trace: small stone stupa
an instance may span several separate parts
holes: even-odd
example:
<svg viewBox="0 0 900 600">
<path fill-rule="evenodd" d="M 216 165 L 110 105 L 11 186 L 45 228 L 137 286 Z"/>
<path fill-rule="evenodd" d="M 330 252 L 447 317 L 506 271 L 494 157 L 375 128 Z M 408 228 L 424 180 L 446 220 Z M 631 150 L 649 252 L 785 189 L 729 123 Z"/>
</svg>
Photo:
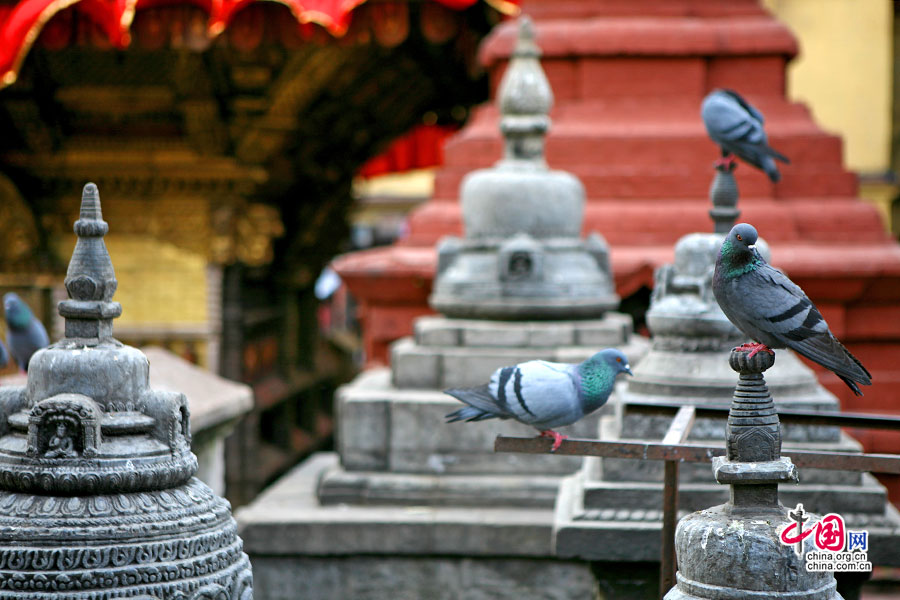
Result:
<svg viewBox="0 0 900 600">
<path fill-rule="evenodd" d="M 515 49 L 499 88 L 500 128 L 505 140 L 505 156 L 493 168 L 479 169 L 465 176 L 460 191 L 465 238 L 446 238 L 439 244 L 439 263 L 430 305 L 447 317 L 512 320 L 598 318 L 619 305 L 610 274 L 608 243 L 596 233 L 584 240 L 580 239 L 586 195 L 582 183 L 571 173 L 549 169 L 544 158 L 545 137 L 549 129 L 553 94 L 539 61 L 541 52 L 535 42 L 532 21 L 523 16 Z"/>
<path fill-rule="evenodd" d="M 112 320 L 121 314 L 121 306 L 111 300 L 118 284 L 103 238 L 109 227 L 102 217 L 97 187 L 90 183 L 84 187 L 80 218 L 74 228 L 78 238 L 65 281 L 69 299 L 59 303 L 59 314 L 65 318 L 65 338 L 32 356 L 26 387 L 0 387 L 0 598 L 38 600 L 122 598 L 127 597 L 196 600 L 250 600 L 253 594 L 251 570 L 227 502 L 194 477 L 198 461 L 191 451 L 190 414 L 184 394 L 149 389 L 149 360 L 139 351 L 112 338 Z"/>
<path fill-rule="evenodd" d="M 440 390 L 484 384 L 495 369 L 533 359 L 578 363 L 604 347 L 619 347 L 634 364 L 645 348 L 644 339 L 632 335 L 631 317 L 608 310 L 617 303 L 611 284 L 606 245 L 599 236 L 579 240 L 584 197 L 580 182 L 570 175 L 549 170 L 542 157 L 551 93 L 539 64 L 530 21 L 523 18 L 519 40 L 500 92 L 501 128 L 507 138 L 507 157 L 494 168 L 474 172 L 461 189 L 467 237 L 444 241 L 439 257 L 443 266 L 431 301 L 444 315 L 418 318 L 413 337 L 400 340 L 392 348 L 391 369 L 369 369 L 337 393 L 337 455 L 318 454 L 290 473 L 238 514 L 258 589 L 296 589 L 303 598 L 434 598 L 487 597 L 494 599 L 591 597 L 596 585 L 588 563 L 556 560 L 551 546 L 554 508 L 561 479 L 580 468 L 581 457 L 500 455 L 492 449 L 497 434 L 535 436 L 537 430 L 509 420 L 446 424 L 444 416 L 462 405 Z M 562 430 L 567 434 L 590 438 L 597 436 L 597 414 Z M 324 566 L 321 556 L 341 557 Z"/>
<path fill-rule="evenodd" d="M 792 522 L 789 512 L 779 501 L 778 484 L 798 481 L 798 472 L 789 458 L 781 456 L 781 430 L 778 417 L 762 373 L 775 362 L 775 356 L 761 351 L 750 358 L 750 352 L 733 351 L 729 358 L 730 367 L 740 375 L 727 421 L 726 438 L 726 456 L 713 459 L 713 470 L 717 483 L 729 486 L 729 500 L 724 504 L 693 513 L 680 520 L 676 533 L 676 549 L 678 560 L 677 585 L 665 595 L 665 600 L 706 600 L 722 598 L 832 600 L 843 600 L 832 572 L 811 572 L 806 569 L 805 556 L 812 546 L 809 537 L 798 551 L 780 541 L 780 530 Z"/>
</svg>

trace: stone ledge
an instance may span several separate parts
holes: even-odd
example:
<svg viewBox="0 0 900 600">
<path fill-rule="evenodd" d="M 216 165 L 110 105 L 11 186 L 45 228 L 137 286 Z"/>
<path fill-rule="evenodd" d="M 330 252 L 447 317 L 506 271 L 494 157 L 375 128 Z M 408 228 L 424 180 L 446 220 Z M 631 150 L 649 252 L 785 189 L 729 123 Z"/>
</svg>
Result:
<svg viewBox="0 0 900 600">
<path fill-rule="evenodd" d="M 330 505 L 343 503 L 371 506 L 510 506 L 524 508 L 553 508 L 556 499 L 561 477 L 526 474 L 520 475 L 430 475 L 374 472 L 347 471 L 339 468 L 325 470 L 320 481 L 317 495 L 321 504 Z"/>
<path fill-rule="evenodd" d="M 249 505 L 238 510 L 236 516 L 245 551 L 250 555 L 302 557 L 344 556 L 366 554 L 412 556 L 432 555 L 478 557 L 550 557 L 553 511 L 544 509 L 427 507 L 423 506 L 383 507 L 340 505 L 320 506 L 314 493 L 321 473 L 337 466 L 337 454 L 318 453 L 284 476 Z"/>
</svg>

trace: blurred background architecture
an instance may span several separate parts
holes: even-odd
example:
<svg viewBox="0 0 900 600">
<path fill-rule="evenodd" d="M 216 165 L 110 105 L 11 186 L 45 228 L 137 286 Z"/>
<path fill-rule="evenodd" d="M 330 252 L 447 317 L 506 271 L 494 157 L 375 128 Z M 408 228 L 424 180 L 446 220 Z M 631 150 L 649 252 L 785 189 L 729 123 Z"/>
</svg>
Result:
<svg viewBox="0 0 900 600">
<path fill-rule="evenodd" d="M 349 11 L 309 10 L 331 2 L 153 2 L 115 5 L 86 0 L 63 6 L 35 0 L 0 0 L 0 292 L 16 290 L 59 338 L 54 306 L 63 294 L 63 269 L 75 240 L 69 225 L 85 181 L 95 181 L 103 191 L 106 220 L 115 225 L 107 243 L 116 264 L 124 312 L 116 333 L 131 345 L 157 344 L 191 362 L 252 387 L 255 405 L 229 442 L 226 495 L 240 505 L 310 452 L 331 444 L 333 392 L 362 365 L 388 361 L 388 344 L 411 332 L 414 318 L 431 312 L 427 305 L 441 235 L 462 233 L 457 196 L 460 177 L 500 158 L 496 108 L 481 105 L 491 98 L 512 47 L 512 28 L 500 24 L 517 6 L 501 0 L 370 0 Z M 670 261 L 673 244 L 682 234 L 708 228 L 706 192 L 715 151 L 699 120 L 699 98 L 714 85 L 735 86 L 763 110 L 773 144 L 795 159 L 776 187 L 743 165 L 737 172 L 745 217 L 757 223 L 773 246 L 773 260 L 809 291 L 839 335 L 872 370 L 877 382 L 862 400 L 852 400 L 830 374 L 819 378 L 849 409 L 900 411 L 900 258 L 895 243 L 900 224 L 896 174 L 900 168 L 895 4 L 886 0 L 762 0 L 672 0 L 522 0 L 520 9 L 533 17 L 557 101 L 547 151 L 551 165 L 577 173 L 588 188 L 584 232 L 597 228 L 607 236 L 621 306 L 641 325 L 656 266 Z M 870 452 L 896 450 L 900 438 L 869 432 L 860 437 Z M 339 253 L 395 243 L 388 249 L 348 255 L 334 264 L 343 281 L 322 271 Z M 894 502 L 900 502 L 900 481 L 887 481 Z"/>
</svg>

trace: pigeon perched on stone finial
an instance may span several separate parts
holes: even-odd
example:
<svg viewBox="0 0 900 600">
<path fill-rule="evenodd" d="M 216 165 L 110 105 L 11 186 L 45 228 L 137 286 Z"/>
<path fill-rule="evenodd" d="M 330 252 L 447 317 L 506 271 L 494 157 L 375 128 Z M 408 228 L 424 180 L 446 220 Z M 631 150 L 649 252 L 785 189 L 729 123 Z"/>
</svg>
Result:
<svg viewBox="0 0 900 600">
<path fill-rule="evenodd" d="M 20 369 L 27 372 L 27 367 L 31 357 L 36 351 L 49 345 L 49 337 L 42 323 L 35 317 L 27 304 L 16 293 L 10 292 L 4 295 L 4 309 L 7 326 L 7 341 L 11 354 L 16 361 Z"/>
<path fill-rule="evenodd" d="M 494 418 L 515 420 L 538 429 L 541 436 L 554 439 L 551 451 L 555 451 L 566 437 L 552 429 L 571 424 L 604 405 L 613 389 L 616 376 L 620 373 L 632 374 L 626 356 L 618 349 L 605 349 L 579 364 L 558 363 L 535 360 L 497 369 L 492 375 L 489 383 L 478 387 L 444 390 L 448 393 L 468 405 L 447 415 L 448 422 L 465 421 L 477 421 Z"/>
<path fill-rule="evenodd" d="M 789 164 L 789 159 L 769 146 L 766 134 L 763 128 L 764 119 L 761 113 L 736 92 L 726 89 L 716 89 L 704 98 L 701 108 L 701 115 L 709 136 L 722 149 L 722 158 L 716 164 L 730 164 L 733 160 L 730 155 L 734 154 L 750 164 L 764 171 L 773 182 L 779 182 L 780 174 L 775 163 L 775 159 Z"/>
<path fill-rule="evenodd" d="M 834 337 L 819 311 L 802 290 L 780 271 L 767 264 L 754 247 L 759 236 L 752 225 L 741 223 L 733 227 L 723 242 L 716 263 L 713 280 L 713 293 L 724 313 L 735 326 L 756 342 L 740 347 L 751 352 L 751 356 L 760 350 L 772 353 L 771 348 L 789 348 L 832 371 L 847 384 L 856 395 L 863 396 L 857 384 L 871 385 L 871 375 L 860 362 Z"/>
</svg>

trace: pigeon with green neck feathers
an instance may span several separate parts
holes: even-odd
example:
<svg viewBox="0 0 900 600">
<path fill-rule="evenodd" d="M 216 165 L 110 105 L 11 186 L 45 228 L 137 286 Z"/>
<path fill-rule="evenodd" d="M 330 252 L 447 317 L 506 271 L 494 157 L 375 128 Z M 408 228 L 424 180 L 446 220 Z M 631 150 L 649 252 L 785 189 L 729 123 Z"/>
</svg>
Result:
<svg viewBox="0 0 900 600">
<path fill-rule="evenodd" d="M 19 368 L 26 372 L 31 357 L 36 351 L 49 345 L 49 338 L 43 325 L 33 314 L 29 306 L 16 294 L 11 292 L 4 295 L 3 299 L 5 316 L 7 327 L 7 341 L 9 349 Z"/>
<path fill-rule="evenodd" d="M 863 395 L 857 384 L 871 385 L 871 375 L 860 362 L 835 338 L 819 311 L 802 290 L 780 271 L 769 265 L 754 248 L 758 238 L 757 230 L 751 225 L 743 223 L 734 226 L 723 242 L 716 263 L 713 279 L 713 293 L 723 312 L 733 324 L 756 343 L 745 344 L 739 348 L 751 351 L 751 356 L 760 351 L 772 352 L 772 348 L 789 348 L 832 371 L 858 396 Z"/>
<path fill-rule="evenodd" d="M 614 387 L 616 376 L 621 373 L 631 373 L 627 357 L 618 349 L 605 349 L 579 364 L 560 363 L 534 360 L 498 369 L 492 374 L 489 383 L 477 387 L 450 389 L 444 391 L 467 405 L 447 415 L 448 422 L 464 421 L 478 421 L 495 418 L 515 420 L 538 429 L 541 436 L 553 438 L 552 451 L 556 451 L 566 437 L 552 429 L 571 424 L 601 407 L 608 399 Z"/>
</svg>

